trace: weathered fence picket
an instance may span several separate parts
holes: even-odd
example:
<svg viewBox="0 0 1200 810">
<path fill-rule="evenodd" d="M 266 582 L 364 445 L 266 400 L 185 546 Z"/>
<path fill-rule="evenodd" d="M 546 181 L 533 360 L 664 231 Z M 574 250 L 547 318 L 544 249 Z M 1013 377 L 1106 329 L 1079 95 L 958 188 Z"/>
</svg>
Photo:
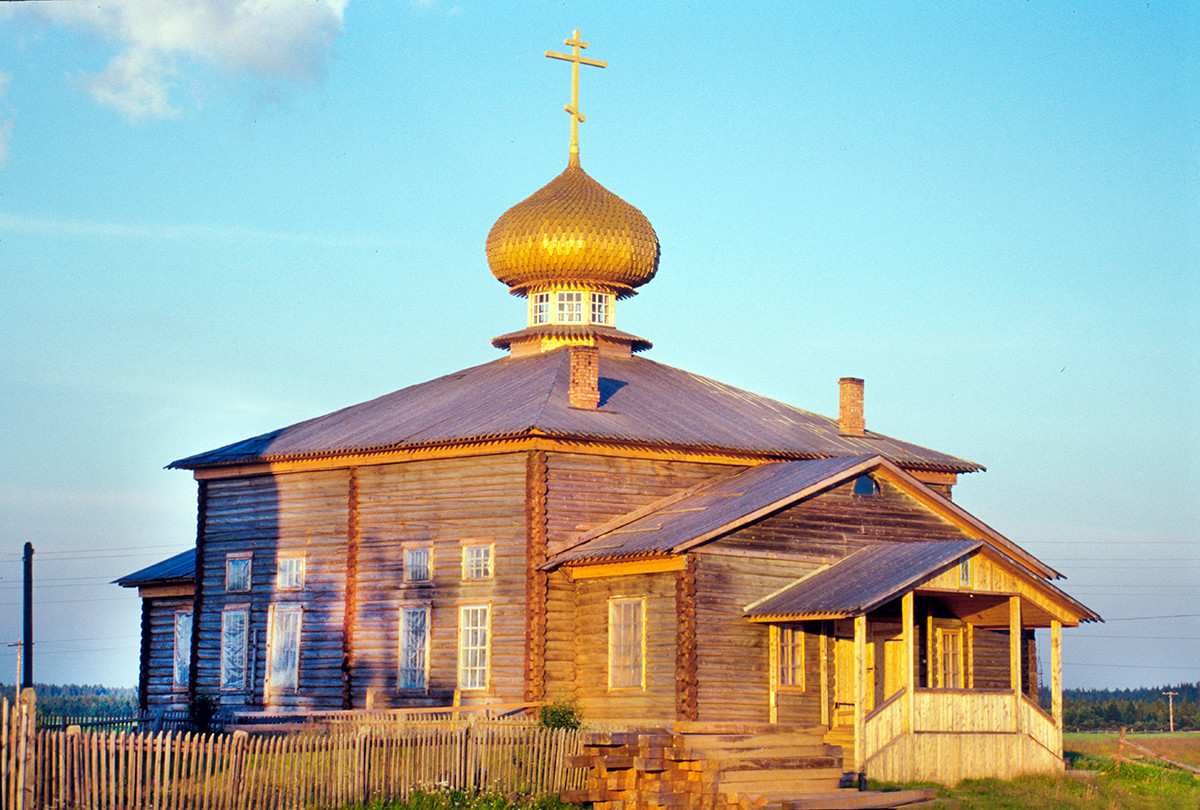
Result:
<svg viewBox="0 0 1200 810">
<path fill-rule="evenodd" d="M 294 810 L 408 796 L 416 789 L 448 788 L 547 793 L 583 788 L 586 772 L 566 765 L 569 757 L 581 751 L 582 732 L 544 729 L 510 722 L 389 718 L 358 727 L 345 720 L 322 732 L 251 736 L 242 730 L 226 736 L 172 731 L 139 734 L 126 730 L 91 730 L 73 726 L 66 730 L 35 730 L 32 696 L 14 707 L 4 700 L 0 720 L 0 810 L 67 810 Z"/>
</svg>

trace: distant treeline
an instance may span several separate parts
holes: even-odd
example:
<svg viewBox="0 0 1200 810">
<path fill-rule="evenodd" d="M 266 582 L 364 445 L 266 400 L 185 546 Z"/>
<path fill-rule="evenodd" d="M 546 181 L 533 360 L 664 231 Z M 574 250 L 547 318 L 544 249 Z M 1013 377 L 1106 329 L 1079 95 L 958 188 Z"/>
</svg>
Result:
<svg viewBox="0 0 1200 810">
<path fill-rule="evenodd" d="M 1200 682 L 1167 686 L 1116 690 L 1094 689 L 1063 689 L 1064 728 L 1069 731 L 1118 730 L 1123 727 L 1133 731 L 1155 731 L 1168 729 L 1170 723 L 1168 698 L 1162 693 L 1174 691 L 1174 726 L 1176 730 L 1200 731 Z"/>
<path fill-rule="evenodd" d="M 35 684 L 38 714 L 43 717 L 82 719 L 91 719 L 127 716 L 137 711 L 137 691 L 133 688 L 107 687 L 96 685 L 65 685 Z M 10 685 L 0 685 L 0 694 L 12 700 L 15 696 L 15 687 Z"/>
</svg>

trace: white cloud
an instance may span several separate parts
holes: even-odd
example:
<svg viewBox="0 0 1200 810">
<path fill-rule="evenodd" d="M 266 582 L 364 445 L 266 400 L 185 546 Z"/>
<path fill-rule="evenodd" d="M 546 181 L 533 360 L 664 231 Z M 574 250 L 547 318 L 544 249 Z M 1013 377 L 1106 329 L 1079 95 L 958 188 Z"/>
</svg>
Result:
<svg viewBox="0 0 1200 810">
<path fill-rule="evenodd" d="M 190 59 L 229 75 L 245 74 L 272 81 L 310 83 L 321 77 L 335 42 L 341 34 L 346 0 L 100 0 L 96 2 L 72 2 L 36 4 L 36 11 L 52 22 L 67 25 L 117 43 L 119 51 L 103 72 L 78 78 L 78 82 L 98 103 L 120 109 L 133 119 L 145 117 L 165 118 L 179 114 L 171 98 L 172 79 Z"/>
</svg>

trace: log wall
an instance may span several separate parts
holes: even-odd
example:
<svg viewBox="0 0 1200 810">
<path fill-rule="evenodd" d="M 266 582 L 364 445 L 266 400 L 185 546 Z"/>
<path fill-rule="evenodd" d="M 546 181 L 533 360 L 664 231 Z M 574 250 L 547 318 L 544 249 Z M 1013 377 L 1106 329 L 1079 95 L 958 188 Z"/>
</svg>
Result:
<svg viewBox="0 0 1200 810">
<path fill-rule="evenodd" d="M 574 636 L 576 684 L 576 694 L 585 717 L 614 722 L 672 721 L 675 717 L 675 678 L 676 582 L 673 572 L 579 580 L 575 584 L 577 607 Z M 608 599 L 623 597 L 645 597 L 645 687 L 641 689 L 608 689 Z"/>
<path fill-rule="evenodd" d="M 769 719 L 769 671 L 768 626 L 747 621 L 742 616 L 745 606 L 787 585 L 815 569 L 813 563 L 721 554 L 727 543 L 722 539 L 696 555 L 696 639 L 698 720 L 764 723 Z M 820 722 L 819 658 L 815 638 L 806 633 L 806 680 L 813 688 L 802 693 L 790 693 L 786 701 L 789 722 Z"/>
<path fill-rule="evenodd" d="M 179 687 L 174 686 L 174 637 L 175 615 L 177 611 L 192 612 L 194 598 L 189 594 L 177 596 L 146 596 L 143 601 L 143 614 L 142 637 L 145 673 L 143 677 L 141 701 L 143 709 L 187 709 L 187 683 Z"/>
<path fill-rule="evenodd" d="M 491 605 L 491 654 L 488 690 L 464 690 L 462 700 L 465 705 L 487 702 L 521 702 L 524 697 L 525 616 L 523 595 L 526 587 L 526 455 L 519 453 L 360 467 L 358 473 L 357 611 L 352 638 L 353 705 L 363 706 L 371 689 L 377 706 L 447 703 L 458 684 L 457 609 L 464 605 Z M 397 692 L 400 606 L 430 605 L 429 689 L 426 695 Z M 492 543 L 494 577 L 488 581 L 463 581 L 462 570 L 463 544 Z M 404 583 L 403 548 L 407 542 L 431 546 L 431 583 Z"/>
<path fill-rule="evenodd" d="M 207 481 L 202 524 L 203 551 L 198 579 L 203 596 L 199 615 L 194 616 L 195 650 L 193 666 L 198 693 L 217 697 L 224 705 L 273 706 L 290 709 L 341 706 L 342 617 L 347 527 L 348 471 L 339 470 Z M 303 606 L 298 689 L 277 692 L 264 701 L 263 687 L 267 665 L 267 624 L 271 604 L 298 604 Z M 248 682 L 245 690 L 220 689 L 220 645 L 222 608 L 239 605 L 249 606 Z M 280 554 L 304 553 L 305 576 L 303 590 L 282 592 L 276 589 L 277 561 Z M 227 593 L 224 582 L 227 553 L 251 552 L 251 591 Z"/>
</svg>

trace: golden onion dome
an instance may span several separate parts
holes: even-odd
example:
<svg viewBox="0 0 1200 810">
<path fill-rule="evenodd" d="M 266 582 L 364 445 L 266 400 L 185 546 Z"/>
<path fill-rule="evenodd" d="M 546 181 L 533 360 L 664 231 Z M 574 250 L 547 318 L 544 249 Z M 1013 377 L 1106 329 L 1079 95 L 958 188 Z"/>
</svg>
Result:
<svg viewBox="0 0 1200 810">
<path fill-rule="evenodd" d="M 530 291 L 578 284 L 603 289 L 623 298 L 654 277 L 658 266 L 659 242 L 646 215 L 590 178 L 573 155 L 567 169 L 543 188 L 505 212 L 492 227 L 485 246 L 491 272 L 517 295 L 527 295 Z"/>
</svg>

